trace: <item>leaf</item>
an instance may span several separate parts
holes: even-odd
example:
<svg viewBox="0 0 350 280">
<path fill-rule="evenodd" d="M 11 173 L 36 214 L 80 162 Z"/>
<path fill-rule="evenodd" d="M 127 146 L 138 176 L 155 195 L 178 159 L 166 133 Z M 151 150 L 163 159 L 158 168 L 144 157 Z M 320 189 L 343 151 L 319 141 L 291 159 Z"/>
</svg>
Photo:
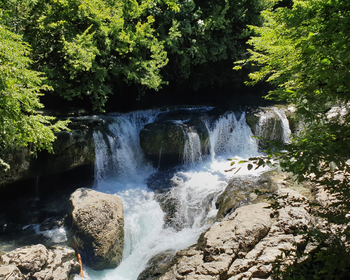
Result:
<svg viewBox="0 0 350 280">
<path fill-rule="evenodd" d="M 236 174 L 240 171 L 241 167 L 240 166 L 234 174 Z"/>
<path fill-rule="evenodd" d="M 248 170 L 250 170 L 254 167 L 253 166 L 252 164 L 248 164 L 247 167 Z"/>
</svg>

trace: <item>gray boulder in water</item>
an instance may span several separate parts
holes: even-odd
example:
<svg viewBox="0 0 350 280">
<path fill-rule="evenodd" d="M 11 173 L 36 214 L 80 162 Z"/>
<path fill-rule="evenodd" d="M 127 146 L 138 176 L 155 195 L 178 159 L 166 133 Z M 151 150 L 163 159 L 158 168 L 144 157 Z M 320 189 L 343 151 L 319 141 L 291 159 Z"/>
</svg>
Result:
<svg viewBox="0 0 350 280">
<path fill-rule="evenodd" d="M 90 189 L 80 188 L 73 193 L 70 198 L 71 206 L 70 214 L 72 219 L 72 229 L 75 234 L 82 259 L 87 265 L 96 270 L 115 268 L 118 266 L 122 259 L 124 239 L 124 228 L 123 205 L 122 201 L 118 196 L 101 193 Z"/>
</svg>

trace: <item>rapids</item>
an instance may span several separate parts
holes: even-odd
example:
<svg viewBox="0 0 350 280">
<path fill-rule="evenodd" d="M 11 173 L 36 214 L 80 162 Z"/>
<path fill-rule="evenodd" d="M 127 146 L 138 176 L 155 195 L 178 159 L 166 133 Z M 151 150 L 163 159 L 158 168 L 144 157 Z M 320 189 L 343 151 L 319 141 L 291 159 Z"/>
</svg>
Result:
<svg viewBox="0 0 350 280">
<path fill-rule="evenodd" d="M 232 172 L 224 172 L 231 168 L 229 158 L 246 158 L 259 155 L 258 146 L 246 121 L 244 112 L 237 113 L 229 112 L 214 121 L 205 123 L 209 133 L 210 147 L 208 153 L 203 155 L 198 135 L 194 129 L 184 129 L 185 145 L 183 156 L 183 164 L 174 170 L 170 179 L 171 189 L 166 193 L 166 197 L 175 201 L 177 210 L 166 224 L 166 217 L 156 193 L 147 187 L 147 182 L 151 176 L 160 172 L 147 161 L 140 147 L 139 138 L 139 132 L 146 124 L 154 121 L 159 111 L 150 110 L 124 114 L 116 114 L 106 117 L 106 130 L 97 130 L 94 134 L 96 160 L 95 165 L 95 179 L 94 188 L 99 191 L 120 196 L 123 200 L 125 211 L 125 239 L 123 260 L 117 268 L 112 270 L 96 271 L 85 267 L 85 279 L 94 279 L 135 280 L 144 269 L 151 258 L 163 252 L 175 252 L 185 248 L 195 243 L 202 232 L 212 225 L 216 215 L 215 200 L 224 190 L 229 179 L 235 176 L 244 176 L 248 171 L 244 164 Z M 253 172 L 257 175 L 264 171 L 259 169 Z"/>
</svg>

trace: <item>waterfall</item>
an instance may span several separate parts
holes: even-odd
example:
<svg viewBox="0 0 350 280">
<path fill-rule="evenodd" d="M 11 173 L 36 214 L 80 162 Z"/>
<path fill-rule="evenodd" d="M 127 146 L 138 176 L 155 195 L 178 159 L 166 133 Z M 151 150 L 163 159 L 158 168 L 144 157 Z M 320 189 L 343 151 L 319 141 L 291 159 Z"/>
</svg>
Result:
<svg viewBox="0 0 350 280">
<path fill-rule="evenodd" d="M 109 160 L 105 161 L 108 157 L 108 152 L 109 146 L 104 139 L 103 135 L 101 131 L 96 131 L 93 133 L 93 137 L 95 145 L 95 168 L 94 173 L 95 183 L 101 182 L 104 179 L 108 176 L 109 172 Z"/>
<path fill-rule="evenodd" d="M 247 158 L 258 154 L 258 148 L 256 142 L 252 137 L 253 135 L 249 126 L 247 125 L 244 111 L 238 121 L 234 113 L 229 113 L 225 115 L 214 123 L 214 124 L 210 130 L 210 153 L 213 159 L 217 155 L 238 155 L 244 158 Z"/>
<path fill-rule="evenodd" d="M 238 172 L 224 172 L 231 166 L 228 157 L 236 156 L 244 158 L 258 155 L 257 143 L 252 137 L 252 133 L 245 120 L 245 112 L 238 119 L 234 113 L 228 113 L 214 121 L 206 123 L 208 129 L 210 146 L 210 156 L 203 155 L 198 133 L 193 128 L 183 125 L 185 140 L 183 165 L 178 167 L 170 180 L 172 187 L 169 191 L 163 194 L 165 205 L 167 201 L 174 204 L 175 213 L 165 213 L 155 193 L 146 187 L 146 180 L 152 173 L 160 172 L 151 167 L 150 163 L 146 160 L 140 147 L 138 135 L 144 125 L 154 120 L 158 112 L 150 111 L 142 111 L 135 113 L 114 115 L 106 117 L 108 125 L 104 134 L 100 131 L 95 131 L 94 136 L 96 153 L 95 174 L 95 187 L 100 191 L 120 196 L 124 202 L 125 238 L 123 260 L 117 268 L 112 270 L 96 271 L 85 269 L 88 279 L 97 279 L 136 280 L 138 276 L 145 268 L 149 259 L 165 251 L 177 252 L 195 243 L 201 233 L 207 229 L 213 222 L 216 215 L 215 202 L 218 195 L 222 193 L 230 177 L 245 174 L 244 168 Z"/>
<path fill-rule="evenodd" d="M 289 127 L 289 122 L 286 116 L 284 108 L 279 109 L 275 107 L 273 107 L 259 113 L 259 121 L 256 126 L 256 136 L 260 137 L 264 140 L 277 140 L 282 141 L 285 143 L 289 143 L 290 139 L 291 131 Z"/>
<path fill-rule="evenodd" d="M 144 177 L 149 175 L 154 171 L 150 163 L 147 162 L 140 146 L 139 139 L 139 133 L 146 123 L 153 122 L 159 111 L 150 110 L 146 111 L 133 112 L 129 114 L 120 114 L 108 116 L 107 118 L 108 125 L 104 136 L 100 131 L 94 131 L 95 151 L 96 158 L 95 165 L 95 185 L 98 186 L 104 179 L 113 178 L 117 180 L 127 180 L 131 177 L 138 178 L 142 181 Z"/>
<path fill-rule="evenodd" d="M 273 107 L 274 110 L 278 117 L 280 118 L 282 126 L 283 136 L 283 141 L 284 143 L 288 143 L 290 142 L 290 138 L 291 132 L 289 125 L 289 122 L 285 113 L 285 109 L 279 109 L 275 107 Z"/>
<path fill-rule="evenodd" d="M 202 155 L 200 139 L 198 133 L 192 128 L 183 127 L 184 134 L 185 138 L 185 142 L 183 156 L 183 163 L 192 165 L 196 163 L 197 162 L 201 162 L 202 160 Z"/>
</svg>

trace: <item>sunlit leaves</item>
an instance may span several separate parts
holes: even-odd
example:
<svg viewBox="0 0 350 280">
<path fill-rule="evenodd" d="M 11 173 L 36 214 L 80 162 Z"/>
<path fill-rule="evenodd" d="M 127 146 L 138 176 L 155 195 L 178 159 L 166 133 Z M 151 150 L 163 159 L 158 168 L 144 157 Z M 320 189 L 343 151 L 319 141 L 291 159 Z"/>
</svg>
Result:
<svg viewBox="0 0 350 280">
<path fill-rule="evenodd" d="M 163 82 L 160 70 L 168 61 L 167 54 L 164 48 L 164 41 L 158 39 L 154 26 L 154 18 L 149 12 L 156 6 L 164 3 L 165 9 L 175 12 L 179 10 L 179 6 L 175 0 L 158 1 L 150 0 L 137 1 L 133 0 L 113 0 L 109 1 L 95 0 L 70 0 L 50 1 L 38 0 L 34 1 L 28 0 L 19 1 L 11 0 L 0 3 L 0 8 L 4 9 L 8 15 L 7 22 L 12 22 L 14 17 L 20 25 L 18 29 L 32 48 L 32 56 L 36 69 L 46 73 L 49 83 L 58 94 L 69 100 L 75 97 L 89 96 L 95 110 L 103 111 L 103 107 L 109 97 L 120 83 L 141 85 L 147 88 L 159 89 Z M 24 7 L 23 12 L 15 12 Z M 176 35 L 176 29 L 171 33 Z"/>
<path fill-rule="evenodd" d="M 41 95 L 41 90 L 51 90 L 48 86 L 42 84 L 43 78 L 40 73 L 28 69 L 29 65 L 31 61 L 28 57 L 29 51 L 28 45 L 23 42 L 21 37 L 12 33 L 4 26 L 0 24 L 0 125 L 0 149 L 2 154 L 8 147 L 17 147 L 26 146 L 31 143 L 34 150 L 46 149 L 52 152 L 52 143 L 56 138 L 53 132 L 59 131 L 63 129 L 67 129 L 67 121 L 62 121 L 54 122 L 55 118 L 42 115 L 36 111 L 44 106 L 38 101 Z M 0 165 L 5 165 L 4 161 L 0 157 Z"/>
<path fill-rule="evenodd" d="M 253 46 L 250 58 L 237 62 L 237 69 L 246 64 L 254 64 L 260 66 L 259 70 L 249 75 L 253 84 L 264 79 L 277 87 L 271 91 L 269 96 L 293 103 L 297 109 L 298 118 L 306 123 L 304 127 L 294 139 L 293 144 L 284 148 L 291 153 L 284 154 L 291 158 L 283 163 L 289 170 L 300 174 L 300 178 L 312 174 L 322 175 L 322 162 L 332 162 L 335 158 L 350 158 L 350 149 L 348 132 L 349 114 L 347 108 L 342 119 L 336 118 L 331 119 L 327 112 L 332 106 L 340 104 L 347 104 L 350 97 L 350 85 L 348 77 L 350 69 L 349 51 L 350 45 L 350 34 L 346 31 L 350 23 L 350 3 L 336 0 L 332 1 L 321 0 L 317 1 L 305 0 L 293 1 L 293 8 L 282 7 L 263 12 L 264 22 L 262 27 L 250 27 L 259 35 L 251 38 L 249 44 Z"/>
</svg>

